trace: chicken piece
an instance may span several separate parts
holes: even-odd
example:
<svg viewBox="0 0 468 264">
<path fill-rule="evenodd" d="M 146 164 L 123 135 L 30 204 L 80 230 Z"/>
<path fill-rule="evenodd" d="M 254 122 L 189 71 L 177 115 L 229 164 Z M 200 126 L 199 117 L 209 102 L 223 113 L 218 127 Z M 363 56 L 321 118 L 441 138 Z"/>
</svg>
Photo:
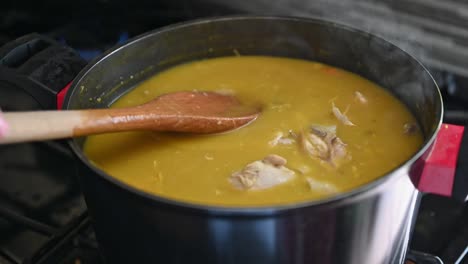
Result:
<svg viewBox="0 0 468 264">
<path fill-rule="evenodd" d="M 327 127 L 325 126 L 313 125 L 310 132 L 304 133 L 301 134 L 301 144 L 304 150 L 310 155 L 319 159 L 327 162 L 334 166 L 337 165 L 338 160 L 345 157 L 347 153 L 346 149 L 346 145 L 341 139 L 336 136 L 336 126 L 331 126 Z"/>
<path fill-rule="evenodd" d="M 324 139 L 317 135 L 312 133 L 303 133 L 301 136 L 301 143 L 304 149 L 307 152 L 312 156 L 318 157 L 319 158 L 323 160 L 328 160 L 329 158 L 329 152 L 330 152 L 328 144 L 324 141 Z"/>
<path fill-rule="evenodd" d="M 347 153 L 346 148 L 346 144 L 339 138 L 335 136 L 330 141 L 331 146 L 330 151 L 330 157 L 332 161 L 336 159 L 342 158 L 346 156 Z"/>
<path fill-rule="evenodd" d="M 296 142 L 295 141 L 291 136 L 286 136 L 281 132 L 277 132 L 275 136 L 269 143 L 270 146 L 285 145 L 290 145 Z"/>
<path fill-rule="evenodd" d="M 249 164 L 240 171 L 233 173 L 230 178 L 231 184 L 236 188 L 242 190 L 260 190 L 270 188 L 284 183 L 294 178 L 295 172 L 285 167 L 287 161 L 283 157 L 276 155 L 269 155 L 260 161 L 255 161 Z"/>
<path fill-rule="evenodd" d="M 341 112 L 339 108 L 334 105 L 336 104 L 332 103 L 332 112 L 338 120 L 344 124 L 345 125 L 351 126 L 355 126 L 355 124 L 351 122 L 345 114 Z"/>
<path fill-rule="evenodd" d="M 276 167 L 281 166 L 282 166 L 286 165 L 287 161 L 286 159 L 278 155 L 272 154 L 267 156 L 263 159 L 263 160 L 264 163 L 268 163 Z"/>
<path fill-rule="evenodd" d="M 358 91 L 355 91 L 354 96 L 355 94 L 355 99 L 362 104 L 367 104 L 368 100 L 367 99 L 363 94 Z"/>
<path fill-rule="evenodd" d="M 333 184 L 328 182 L 324 182 L 322 181 L 316 180 L 310 177 L 307 177 L 306 180 L 311 190 L 314 191 L 322 193 L 333 194 L 338 192 L 338 191 L 337 187 Z"/>
</svg>

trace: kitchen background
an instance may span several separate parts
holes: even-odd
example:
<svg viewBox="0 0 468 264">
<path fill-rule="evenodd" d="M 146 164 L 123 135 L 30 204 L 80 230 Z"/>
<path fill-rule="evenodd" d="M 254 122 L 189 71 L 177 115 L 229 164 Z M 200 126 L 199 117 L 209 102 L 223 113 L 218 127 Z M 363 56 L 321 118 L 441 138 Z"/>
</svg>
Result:
<svg viewBox="0 0 468 264">
<path fill-rule="evenodd" d="M 46 35 L 77 50 L 84 60 L 89 61 L 103 51 L 136 35 L 168 24 L 202 17 L 244 13 L 304 16 L 316 16 L 357 27 L 389 39 L 421 60 L 430 70 L 442 90 L 446 104 L 445 122 L 464 125 L 468 125 L 468 2 L 464 0 L 383 0 L 379 1 L 365 0 L 280 0 L 276 1 L 262 0 L 237 1 L 219 0 L 133 0 L 65 1 L 51 0 L 41 1 L 3 0 L 0 12 L 0 46 L 21 36 L 34 32 Z M 74 172 L 72 155 L 61 141 L 0 147 L 0 263 L 101 263 L 97 245 Z M 468 207 L 462 198 L 457 200 L 433 195 L 424 195 L 410 248 L 420 257 L 425 256 L 417 251 L 439 256 L 445 263 L 468 263 L 467 253 L 468 237 Z M 19 96 L 8 94 L 0 87 L 0 106 L 6 110 L 29 109 L 37 107 Z M 468 182 L 468 172 L 464 163 L 458 168 Z M 463 142 L 467 150 L 468 139 Z"/>
</svg>

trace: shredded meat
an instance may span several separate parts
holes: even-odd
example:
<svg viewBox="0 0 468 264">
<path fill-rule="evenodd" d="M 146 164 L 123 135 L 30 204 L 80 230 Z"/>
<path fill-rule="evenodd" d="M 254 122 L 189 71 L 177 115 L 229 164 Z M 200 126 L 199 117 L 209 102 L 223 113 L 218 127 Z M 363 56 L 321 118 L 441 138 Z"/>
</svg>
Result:
<svg viewBox="0 0 468 264">
<path fill-rule="evenodd" d="M 306 174 L 306 173 L 310 172 L 310 167 L 309 167 L 305 165 L 302 165 L 298 167 L 297 170 L 298 171 L 302 174 Z"/>
<path fill-rule="evenodd" d="M 363 104 L 367 104 L 368 100 L 367 99 L 363 94 L 358 91 L 356 91 L 355 94 L 355 99 L 359 102 Z"/>
<path fill-rule="evenodd" d="M 403 127 L 404 133 L 408 135 L 414 135 L 418 130 L 418 125 L 414 123 L 405 123 Z"/>
<path fill-rule="evenodd" d="M 344 124 L 345 125 L 351 126 L 355 126 L 355 124 L 351 122 L 345 114 L 341 112 L 339 108 L 334 105 L 336 104 L 332 103 L 332 112 L 338 120 Z"/>
<path fill-rule="evenodd" d="M 319 181 L 309 177 L 307 177 L 306 180 L 311 190 L 323 193 L 327 193 L 331 194 L 339 192 L 338 191 L 337 187 L 333 184 L 328 182 Z"/>
<path fill-rule="evenodd" d="M 255 161 L 249 164 L 240 171 L 233 173 L 230 178 L 230 182 L 237 188 L 243 190 L 260 190 L 270 188 L 286 182 L 292 179 L 295 175 L 295 172 L 285 167 L 287 161 L 283 157 L 276 155 L 269 155 L 260 161 Z"/>
<path fill-rule="evenodd" d="M 328 127 L 315 125 L 313 125 L 310 132 L 305 132 L 301 134 L 301 144 L 303 149 L 311 156 L 327 162 L 333 165 L 337 165 L 337 161 L 342 158 L 346 156 L 347 152 L 346 149 L 346 145 L 341 139 L 336 136 L 336 127 L 332 126 Z"/>
<path fill-rule="evenodd" d="M 295 143 L 295 139 L 290 135 L 286 136 L 281 132 L 278 132 L 275 136 L 269 143 L 270 146 L 283 145 L 289 145 Z"/>
<path fill-rule="evenodd" d="M 223 95 L 234 95 L 235 93 L 235 91 L 231 89 L 227 88 L 222 88 L 214 91 L 217 93 Z"/>
<path fill-rule="evenodd" d="M 325 137 L 328 134 L 336 134 L 336 126 L 326 126 L 314 124 L 314 125 L 311 126 L 311 129 L 313 133 L 321 137 Z"/>
</svg>

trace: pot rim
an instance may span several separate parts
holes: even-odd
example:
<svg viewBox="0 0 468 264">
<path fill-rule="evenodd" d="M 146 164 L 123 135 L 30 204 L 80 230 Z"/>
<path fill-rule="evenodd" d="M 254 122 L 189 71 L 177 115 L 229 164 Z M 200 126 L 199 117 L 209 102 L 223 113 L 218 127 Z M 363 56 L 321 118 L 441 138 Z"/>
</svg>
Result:
<svg viewBox="0 0 468 264">
<path fill-rule="evenodd" d="M 259 215 L 257 216 L 276 214 L 307 207 L 318 207 L 343 204 L 363 196 L 384 185 L 399 176 L 401 176 L 401 172 L 407 171 L 419 158 L 427 152 L 435 140 L 442 124 L 443 112 L 444 112 L 442 96 L 439 88 L 433 77 L 424 65 L 413 56 L 389 41 L 363 30 L 358 29 L 332 21 L 316 17 L 269 16 L 255 15 L 235 15 L 233 16 L 223 16 L 197 19 L 173 24 L 143 33 L 130 39 L 124 43 L 111 48 L 87 64 L 74 79 L 64 99 L 64 109 L 68 109 L 70 100 L 81 81 L 100 62 L 131 45 L 159 33 L 165 32 L 180 28 L 189 27 L 196 25 L 220 21 L 245 20 L 260 20 L 291 21 L 306 22 L 325 25 L 329 25 L 360 34 L 371 36 L 389 44 L 402 52 L 417 63 L 434 84 L 437 92 L 438 98 L 436 98 L 440 105 L 440 113 L 437 119 L 437 124 L 432 130 L 419 149 L 408 159 L 400 164 L 392 170 L 381 176 L 367 183 L 342 193 L 322 199 L 277 205 L 257 206 L 250 206 L 246 207 L 238 206 L 229 206 L 207 205 L 169 198 L 141 190 L 126 183 L 108 174 L 93 164 L 85 155 L 73 138 L 67 142 L 80 161 L 106 181 L 121 189 L 146 200 L 146 202 L 159 203 L 172 207 L 185 210 L 190 209 L 197 212 L 220 215 L 238 216 L 247 215 Z"/>
</svg>

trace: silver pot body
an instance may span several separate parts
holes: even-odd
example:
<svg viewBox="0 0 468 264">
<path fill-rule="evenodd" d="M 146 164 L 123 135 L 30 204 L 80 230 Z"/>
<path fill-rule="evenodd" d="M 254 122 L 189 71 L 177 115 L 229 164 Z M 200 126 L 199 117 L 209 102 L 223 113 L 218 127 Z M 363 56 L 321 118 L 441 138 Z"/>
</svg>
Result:
<svg viewBox="0 0 468 264">
<path fill-rule="evenodd" d="M 83 139 L 72 140 L 71 145 L 80 160 L 78 171 L 101 249 L 109 263 L 283 263 L 396 264 L 403 263 L 419 203 L 420 194 L 413 183 L 419 174 L 421 157 L 427 155 L 440 126 L 443 108 L 439 90 L 427 70 L 414 58 L 390 43 L 373 35 L 321 20 L 273 17 L 247 17 L 243 16 L 204 20 L 171 26 L 150 32 L 108 52 L 85 68 L 75 80 L 66 98 L 64 106 L 69 109 L 106 107 L 140 81 L 166 68 L 189 61 L 236 54 L 281 56 L 318 61 L 351 71 L 375 82 L 389 90 L 410 108 L 418 120 L 426 138 L 425 143 L 415 155 L 396 169 L 368 184 L 330 199 L 276 207 L 246 208 L 221 208 L 178 202 L 142 192 L 115 179 L 92 165 L 82 153 Z M 101 98 L 100 102 L 89 98 Z"/>
</svg>

